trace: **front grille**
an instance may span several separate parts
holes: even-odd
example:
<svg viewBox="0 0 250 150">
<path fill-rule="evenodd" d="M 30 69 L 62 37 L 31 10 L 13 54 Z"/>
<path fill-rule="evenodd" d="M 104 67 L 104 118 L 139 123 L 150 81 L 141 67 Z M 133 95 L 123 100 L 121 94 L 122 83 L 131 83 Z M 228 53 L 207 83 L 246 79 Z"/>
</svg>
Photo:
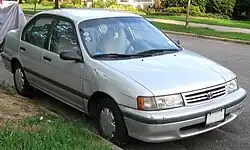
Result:
<svg viewBox="0 0 250 150">
<path fill-rule="evenodd" d="M 220 85 L 204 89 L 194 91 L 190 92 L 184 93 L 182 95 L 184 99 L 187 104 L 191 104 L 204 101 L 211 100 L 217 98 L 226 94 L 226 85 L 224 84 L 222 85 Z"/>
</svg>

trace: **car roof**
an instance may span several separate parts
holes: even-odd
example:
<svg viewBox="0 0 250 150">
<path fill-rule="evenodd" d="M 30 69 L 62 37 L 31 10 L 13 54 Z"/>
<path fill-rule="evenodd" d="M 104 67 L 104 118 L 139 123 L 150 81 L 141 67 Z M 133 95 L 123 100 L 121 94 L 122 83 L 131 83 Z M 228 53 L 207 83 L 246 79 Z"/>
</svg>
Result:
<svg viewBox="0 0 250 150">
<path fill-rule="evenodd" d="M 93 19 L 105 18 L 116 17 L 140 17 L 142 16 L 133 13 L 121 11 L 111 10 L 104 9 L 98 8 L 65 8 L 61 9 L 57 9 L 44 11 L 37 13 L 37 15 L 42 14 L 48 14 L 62 16 L 71 19 L 76 22 Z"/>
</svg>

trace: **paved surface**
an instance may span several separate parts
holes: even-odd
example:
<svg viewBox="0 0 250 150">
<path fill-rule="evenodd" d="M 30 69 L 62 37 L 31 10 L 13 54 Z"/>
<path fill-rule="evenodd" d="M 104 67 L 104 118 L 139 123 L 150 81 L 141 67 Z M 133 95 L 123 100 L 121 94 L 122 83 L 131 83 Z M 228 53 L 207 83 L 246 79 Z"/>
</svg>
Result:
<svg viewBox="0 0 250 150">
<path fill-rule="evenodd" d="M 131 140 L 130 144 L 124 149 L 131 150 L 145 149 L 152 150 L 250 150 L 250 102 L 248 101 L 242 114 L 235 120 L 229 124 L 225 125 L 225 126 L 210 132 L 183 140 L 178 141 L 159 144 L 150 144 L 142 142 L 135 140 Z M 240 85 L 244 88 L 250 93 L 250 45 L 242 45 L 217 41 L 202 39 L 192 37 L 169 35 L 172 37 L 180 40 L 183 46 L 188 49 L 192 50 L 216 61 L 227 67 L 237 73 L 239 79 Z M 63 115 L 67 115 L 75 117 L 82 117 L 82 114 L 75 110 L 51 98 L 42 97 L 41 99 L 39 96 L 42 105 L 55 111 Z M 10 74 L 6 72 L 2 65 L 2 63 L 0 60 L 0 80 L 7 80 L 8 83 L 13 84 Z"/>
<path fill-rule="evenodd" d="M 129 145 L 127 149 L 130 150 L 140 149 L 157 150 L 249 150 L 250 148 L 250 101 L 249 103 L 250 97 L 247 97 L 248 101 L 243 112 L 237 119 L 221 128 L 215 130 L 210 132 L 189 138 L 185 140 L 160 144 L 148 144 L 134 140 L 134 142 Z M 243 45 L 211 40 L 197 38 L 184 36 L 179 36 L 169 35 L 172 37 L 180 40 L 182 45 L 186 48 L 194 51 L 216 61 L 235 72 L 238 76 L 239 81 L 241 86 L 246 89 L 249 94 L 250 92 L 250 45 Z"/>
<path fill-rule="evenodd" d="M 213 29 L 217 31 L 228 32 L 233 32 L 246 33 L 250 33 L 250 29 L 237 28 L 233 27 L 228 27 L 222 26 L 212 25 L 204 24 L 194 23 L 190 23 L 190 26 L 193 27 L 201 27 L 206 28 Z M 185 22 L 181 21 L 170 20 L 164 19 L 159 19 L 149 18 L 148 20 L 156 22 L 165 23 L 172 24 L 181 25 L 185 25 Z"/>
<path fill-rule="evenodd" d="M 0 55 L 0 82 L 4 82 L 9 84 L 12 85 L 13 85 L 13 83 L 12 74 L 8 72 L 4 69 L 4 65 L 2 61 L 2 57 Z"/>
</svg>

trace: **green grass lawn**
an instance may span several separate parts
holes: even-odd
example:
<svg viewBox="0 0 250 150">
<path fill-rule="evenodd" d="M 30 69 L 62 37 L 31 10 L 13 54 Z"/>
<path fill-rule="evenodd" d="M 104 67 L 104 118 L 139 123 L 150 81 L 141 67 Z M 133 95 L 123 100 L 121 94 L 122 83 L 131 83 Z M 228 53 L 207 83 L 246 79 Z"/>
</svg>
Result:
<svg viewBox="0 0 250 150">
<path fill-rule="evenodd" d="M 96 136 L 86 129 L 82 123 L 74 120 L 68 120 L 48 115 L 43 115 L 44 119 L 40 120 L 40 116 L 29 117 L 17 123 L 9 121 L 5 123 L 3 128 L 0 127 L 0 149 L 3 150 L 111 150 L 112 146 L 105 141 Z"/>
<path fill-rule="evenodd" d="M 89 131 L 94 129 L 92 124 L 88 123 L 84 120 L 79 117 L 72 118 L 65 118 L 59 115 L 50 112 L 50 111 L 43 109 L 38 100 L 39 99 L 30 99 L 20 96 L 16 94 L 13 88 L 5 85 L 2 82 L 0 85 L 0 150 L 112 150 L 112 145 L 95 134 Z"/>
<path fill-rule="evenodd" d="M 212 29 L 203 28 L 197 27 L 189 27 L 188 29 L 181 25 L 177 25 L 161 23 L 153 22 L 154 25 L 160 29 L 165 30 L 180 32 L 191 33 L 199 35 L 203 35 L 219 37 L 226 38 L 241 40 L 250 41 L 250 34 L 241 33 L 223 32 L 216 31 Z"/>
<path fill-rule="evenodd" d="M 212 18 L 196 17 L 191 17 L 190 20 L 193 23 L 207 24 L 212 25 L 226 26 L 231 27 L 243 28 L 247 28 L 250 29 L 250 21 L 244 21 L 234 20 L 220 19 Z M 153 18 L 166 19 L 180 21 L 185 21 L 186 17 L 185 19 L 186 16 L 168 16 L 160 15 L 162 16 L 154 15 L 146 15 L 145 17 L 149 18 Z"/>
<path fill-rule="evenodd" d="M 31 15 L 41 11 L 53 9 L 53 6 L 44 6 L 40 4 L 37 5 L 37 8 L 35 12 L 34 9 L 34 4 L 30 4 L 24 3 L 25 4 L 20 4 L 20 8 L 21 7 L 23 12 L 25 13 L 23 14 L 31 14 Z"/>
</svg>

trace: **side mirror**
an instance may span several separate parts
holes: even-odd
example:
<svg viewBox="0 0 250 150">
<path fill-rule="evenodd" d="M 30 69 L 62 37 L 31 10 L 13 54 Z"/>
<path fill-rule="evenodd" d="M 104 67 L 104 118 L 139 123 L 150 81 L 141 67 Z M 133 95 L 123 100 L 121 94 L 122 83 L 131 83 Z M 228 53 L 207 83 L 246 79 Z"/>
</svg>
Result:
<svg viewBox="0 0 250 150">
<path fill-rule="evenodd" d="M 82 61 L 82 57 L 75 52 L 76 51 L 70 50 L 68 51 L 64 51 L 59 53 L 60 59 L 65 60 L 75 61 L 78 62 Z"/>
<path fill-rule="evenodd" d="M 175 41 L 179 46 L 180 44 L 180 40 L 175 40 Z"/>
</svg>

